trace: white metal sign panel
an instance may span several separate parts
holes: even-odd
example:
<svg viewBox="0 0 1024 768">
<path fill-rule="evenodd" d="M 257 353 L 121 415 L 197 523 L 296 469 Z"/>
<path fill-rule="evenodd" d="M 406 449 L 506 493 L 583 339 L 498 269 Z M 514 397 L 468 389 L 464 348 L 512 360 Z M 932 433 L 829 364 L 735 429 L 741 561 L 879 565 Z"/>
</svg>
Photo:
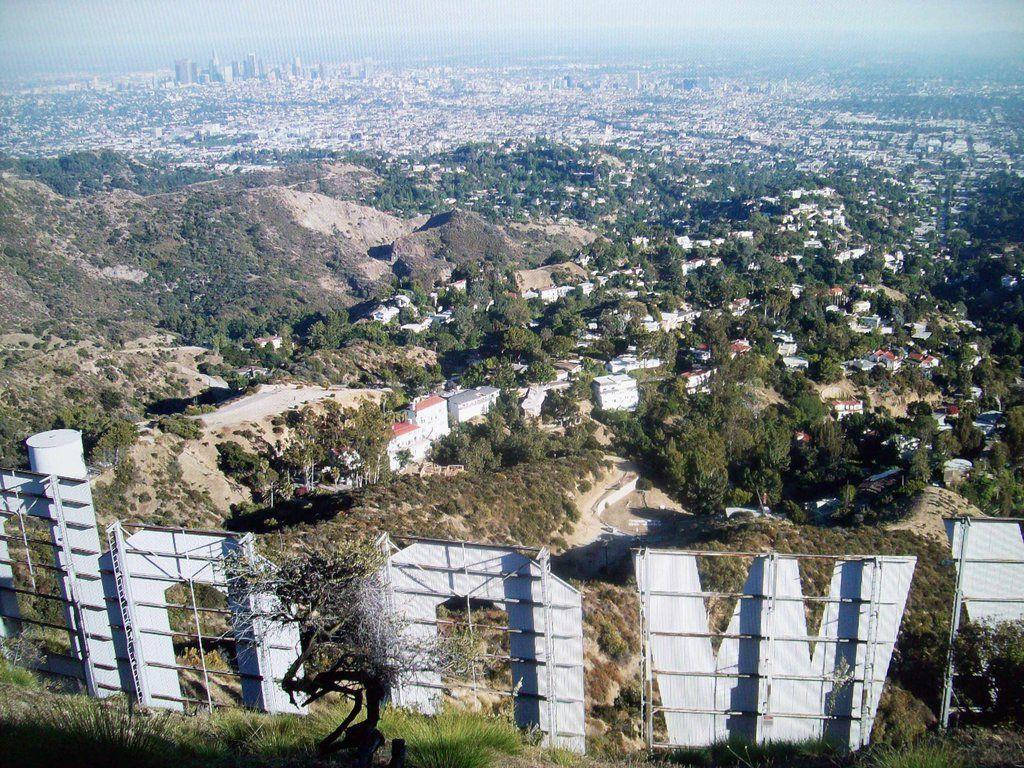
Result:
<svg viewBox="0 0 1024 768">
<path fill-rule="evenodd" d="M 19 610 L 19 596 L 46 595 L 61 605 L 62 625 L 51 622 L 43 627 L 52 630 L 65 627 L 70 635 L 70 657 L 47 654 L 45 670 L 62 676 L 79 678 L 93 696 L 108 696 L 121 690 L 99 565 L 100 547 L 90 486 L 86 480 L 4 469 L 0 474 L 0 636 L 21 631 L 24 625 L 40 624 Z M 18 568 L 26 570 L 32 583 L 21 584 L 15 573 Z M 55 584 L 53 593 L 34 586 L 37 579 Z M 44 533 L 31 524 L 42 520 Z"/>
<path fill-rule="evenodd" d="M 116 593 L 123 606 L 120 637 L 124 644 L 122 657 L 128 667 L 140 702 L 147 706 L 182 710 L 189 701 L 182 691 L 179 673 L 185 666 L 178 660 L 174 639 L 189 636 L 199 650 L 200 663 L 195 672 L 202 674 L 207 701 L 191 702 L 211 706 L 211 676 L 228 675 L 240 681 L 242 703 L 270 712 L 297 712 L 303 709 L 292 704 L 280 686 L 280 679 L 299 652 L 299 635 L 295 627 L 282 627 L 272 632 L 253 632 L 238 615 L 251 615 L 244 607 L 232 604 L 225 572 L 225 557 L 238 552 L 242 544 L 237 537 L 225 533 L 141 527 L 126 538 L 113 527 L 108 588 Z M 226 595 L 232 622 L 229 638 L 203 637 L 199 612 L 212 609 L 196 607 L 195 585 L 207 585 Z M 234 645 L 237 671 L 209 671 L 203 647 L 204 641 L 227 639 Z M 170 609 L 191 610 L 196 618 L 188 633 L 173 630 Z M 191 598 L 183 607 L 168 600 L 168 590 L 179 584 L 187 585 Z M 119 578 L 125 586 L 115 583 Z"/>
<path fill-rule="evenodd" d="M 954 687 L 956 675 L 953 663 L 953 653 L 963 610 L 972 622 L 993 623 L 1024 620 L 1024 518 L 981 518 L 961 517 L 944 519 L 946 531 L 950 540 L 957 573 L 950 626 L 949 647 L 945 671 L 940 720 L 943 727 L 947 726 L 953 709 Z"/>
<path fill-rule="evenodd" d="M 702 746 L 733 738 L 762 742 L 831 738 L 855 748 L 867 743 L 904 608 L 915 563 L 914 557 L 879 557 L 835 560 L 827 596 L 804 597 L 797 557 L 771 554 L 752 557 L 746 581 L 739 593 L 720 593 L 702 585 L 697 562 L 702 557 L 743 557 L 729 554 L 644 550 L 636 557 L 635 568 L 642 603 L 647 680 L 645 725 L 651 746 Z M 735 607 L 725 632 L 712 631 L 706 599 L 736 599 Z M 823 604 L 819 629 L 808 630 L 806 604 Z M 662 716 L 668 741 L 658 745 L 654 731 L 654 713 Z M 654 704 L 655 684 L 660 703 Z"/>
<path fill-rule="evenodd" d="M 957 518 L 945 520 L 947 534 L 951 541 L 953 556 L 959 572 L 960 598 L 971 621 L 990 622 L 1024 619 L 1024 536 L 1020 519 Z"/>
<path fill-rule="evenodd" d="M 585 750 L 583 671 L 582 608 L 580 592 L 551 574 L 544 550 L 536 560 L 513 548 L 445 541 L 419 540 L 391 554 L 388 566 L 389 581 L 395 607 L 408 624 L 407 631 L 429 640 L 438 634 L 438 608 L 454 598 L 488 602 L 505 609 L 508 619 L 508 660 L 512 675 L 515 718 L 521 726 L 538 726 L 554 745 L 580 752 Z M 433 712 L 446 687 L 437 673 L 422 673 L 393 693 L 398 704 Z"/>
</svg>

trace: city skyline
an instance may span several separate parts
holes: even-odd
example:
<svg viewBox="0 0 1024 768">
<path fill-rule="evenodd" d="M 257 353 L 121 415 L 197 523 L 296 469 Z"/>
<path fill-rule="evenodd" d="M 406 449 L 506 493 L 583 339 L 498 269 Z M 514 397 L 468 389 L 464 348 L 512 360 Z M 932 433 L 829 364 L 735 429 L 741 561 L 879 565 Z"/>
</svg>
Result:
<svg viewBox="0 0 1024 768">
<path fill-rule="evenodd" d="M 1024 5 L 998 0 L 970 4 L 869 0 L 851 9 L 848 3 L 796 1 L 705 4 L 651 0 L 627 8 L 601 0 L 543 3 L 532 0 L 508 4 L 484 2 L 467 7 L 444 0 L 391 3 L 386 9 L 361 1 L 340 6 L 321 2 L 285 2 L 273 4 L 262 0 L 218 4 L 137 2 L 96 3 L 91 0 L 29 3 L 11 0 L 0 3 L 0 72 L 9 75 L 166 68 L 168 61 L 185 57 L 205 61 L 213 50 L 229 61 L 253 52 L 264 58 L 287 62 L 297 55 L 308 60 L 374 59 L 401 61 L 475 59 L 498 61 L 549 56 L 678 55 L 702 56 L 718 48 L 736 56 L 770 56 L 794 52 L 835 58 L 861 51 L 1000 58 L 1018 53 L 1024 28 Z"/>
</svg>

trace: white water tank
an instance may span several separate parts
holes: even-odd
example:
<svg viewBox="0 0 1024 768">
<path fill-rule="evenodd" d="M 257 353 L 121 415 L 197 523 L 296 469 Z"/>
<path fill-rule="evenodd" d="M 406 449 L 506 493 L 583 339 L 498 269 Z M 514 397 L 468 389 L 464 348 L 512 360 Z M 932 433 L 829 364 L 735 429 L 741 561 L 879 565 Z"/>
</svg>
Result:
<svg viewBox="0 0 1024 768">
<path fill-rule="evenodd" d="M 60 429 L 37 433 L 26 440 L 31 470 L 41 474 L 54 475 L 85 480 L 87 476 L 81 431 L 67 429 Z"/>
</svg>

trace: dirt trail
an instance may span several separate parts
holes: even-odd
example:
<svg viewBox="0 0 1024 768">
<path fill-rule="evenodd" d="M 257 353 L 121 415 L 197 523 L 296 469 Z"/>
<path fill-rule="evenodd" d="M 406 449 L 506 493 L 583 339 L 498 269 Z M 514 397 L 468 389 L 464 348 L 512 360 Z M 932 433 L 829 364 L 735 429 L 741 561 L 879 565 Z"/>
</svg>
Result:
<svg viewBox="0 0 1024 768">
<path fill-rule="evenodd" d="M 198 417 L 203 425 L 212 429 L 219 429 L 262 420 L 287 411 L 294 407 L 330 398 L 344 407 L 356 407 L 364 398 L 377 402 L 387 390 L 383 389 L 358 389 L 336 388 L 290 384 L 272 384 L 261 386 L 257 392 L 229 402 L 212 412 Z"/>
<path fill-rule="evenodd" d="M 576 497 L 575 502 L 580 514 L 580 518 L 571 534 L 567 538 L 567 543 L 572 547 L 589 544 L 599 538 L 603 530 L 603 524 L 598 509 L 599 502 L 622 483 L 637 475 L 637 469 L 634 463 L 621 457 L 609 455 L 604 458 L 613 462 L 613 467 L 604 471 L 595 479 L 591 488 L 583 494 Z"/>
</svg>

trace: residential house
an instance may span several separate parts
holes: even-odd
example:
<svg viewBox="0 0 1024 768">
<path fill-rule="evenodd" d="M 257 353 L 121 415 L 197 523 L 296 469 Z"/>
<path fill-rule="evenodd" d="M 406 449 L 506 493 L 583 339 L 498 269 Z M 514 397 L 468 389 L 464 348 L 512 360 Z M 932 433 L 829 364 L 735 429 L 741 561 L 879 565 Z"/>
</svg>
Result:
<svg viewBox="0 0 1024 768">
<path fill-rule="evenodd" d="M 599 408 L 610 411 L 625 410 L 631 411 L 635 409 L 639 401 L 639 394 L 637 381 L 626 373 L 617 373 L 598 377 L 593 380 L 592 387 L 595 399 Z"/>
<path fill-rule="evenodd" d="M 498 389 L 490 386 L 484 386 L 476 388 L 460 391 L 448 397 L 447 404 L 450 423 L 457 424 L 464 423 L 487 413 L 497 400 L 500 393 Z"/>
<path fill-rule="evenodd" d="M 627 373 L 636 370 L 641 370 L 659 367 L 662 363 L 661 359 L 655 358 L 642 359 L 633 354 L 624 354 L 612 359 L 606 363 L 606 369 L 611 373 Z"/>
<path fill-rule="evenodd" d="M 415 424 L 423 429 L 428 440 L 434 441 L 450 433 L 448 407 L 446 401 L 438 395 L 430 395 L 415 399 L 406 412 L 406 421 Z"/>
<path fill-rule="evenodd" d="M 862 414 L 864 411 L 864 402 L 858 399 L 847 399 L 845 400 L 838 400 L 832 401 L 831 405 L 837 419 L 842 419 L 852 414 Z"/>
<path fill-rule="evenodd" d="M 394 471 L 400 470 L 405 463 L 418 463 L 425 460 L 431 444 L 430 440 L 426 436 L 426 430 L 415 424 L 404 421 L 392 425 L 392 436 L 387 447 L 387 452 L 390 468 Z"/>
<path fill-rule="evenodd" d="M 707 385 L 714 373 L 716 369 L 712 368 L 709 369 L 697 368 L 690 371 L 680 374 L 686 389 L 689 394 L 693 394 L 700 391 L 707 391 Z"/>
</svg>

